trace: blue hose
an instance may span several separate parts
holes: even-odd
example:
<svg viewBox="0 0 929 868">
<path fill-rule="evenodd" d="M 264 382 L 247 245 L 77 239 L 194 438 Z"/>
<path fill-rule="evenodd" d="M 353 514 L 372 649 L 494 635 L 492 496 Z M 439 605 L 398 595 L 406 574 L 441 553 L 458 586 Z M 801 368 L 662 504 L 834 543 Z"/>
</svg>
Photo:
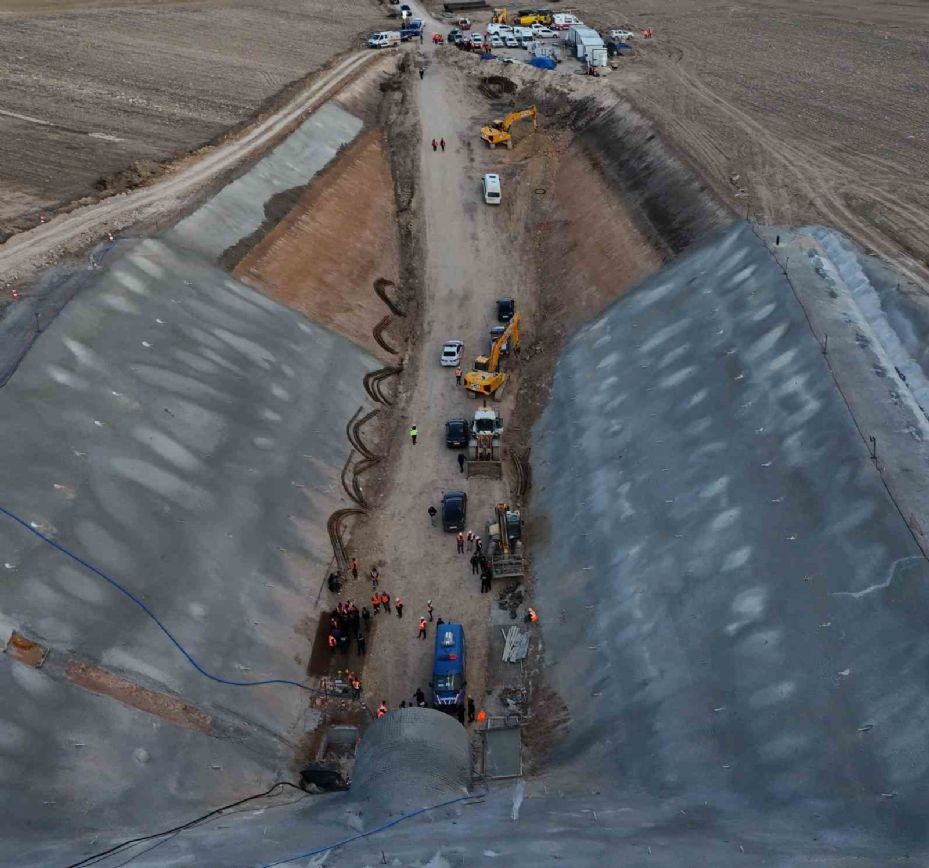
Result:
<svg viewBox="0 0 929 868">
<path fill-rule="evenodd" d="M 276 684 L 297 687 L 309 692 L 318 693 L 326 692 L 289 679 L 271 679 L 246 681 L 232 680 L 210 673 L 195 659 L 149 607 L 131 591 L 98 568 L 46 535 L 31 526 L 28 522 L 0 505 L 0 513 L 10 518 L 42 541 L 104 580 L 138 606 L 158 627 L 185 658 L 200 674 L 213 681 L 230 686 L 251 687 Z"/>
<path fill-rule="evenodd" d="M 364 838 L 380 833 L 400 823 L 420 815 L 464 801 L 481 798 L 487 794 L 487 789 L 483 793 L 469 794 L 441 803 L 419 809 L 401 816 L 373 829 L 343 839 L 332 844 L 263 865 L 262 868 L 273 868 L 325 853 Z"/>
</svg>

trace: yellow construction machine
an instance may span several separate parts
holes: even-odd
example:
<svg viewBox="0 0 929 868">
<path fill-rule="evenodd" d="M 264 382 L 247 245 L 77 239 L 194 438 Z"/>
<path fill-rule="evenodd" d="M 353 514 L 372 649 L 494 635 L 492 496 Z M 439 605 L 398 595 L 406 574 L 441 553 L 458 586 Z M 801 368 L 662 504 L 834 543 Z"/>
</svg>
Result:
<svg viewBox="0 0 929 868">
<path fill-rule="evenodd" d="M 512 149 L 513 145 L 510 129 L 513 124 L 521 119 L 532 118 L 533 132 L 537 131 L 537 109 L 534 105 L 526 109 L 512 113 L 501 119 L 496 119 L 488 125 L 481 128 L 481 137 L 483 141 L 487 142 L 491 149 L 495 148 L 498 144 L 505 144 L 507 148 Z"/>
<path fill-rule="evenodd" d="M 491 23 L 506 24 L 508 20 L 508 11 L 506 6 L 501 8 L 494 8 Z"/>
<path fill-rule="evenodd" d="M 478 356 L 474 363 L 474 369 L 466 374 L 464 378 L 465 389 L 471 397 L 484 396 L 493 396 L 495 400 L 500 400 L 507 378 L 507 374 L 499 370 L 501 353 L 506 345 L 515 353 L 519 346 L 520 336 L 519 327 L 521 315 L 517 312 L 513 316 L 506 328 L 493 343 L 489 356 Z"/>
<path fill-rule="evenodd" d="M 542 8 L 538 9 L 526 9 L 520 10 L 515 14 L 514 19 L 515 24 L 526 27 L 538 23 L 546 26 L 551 25 L 554 19 L 551 10 Z"/>
</svg>

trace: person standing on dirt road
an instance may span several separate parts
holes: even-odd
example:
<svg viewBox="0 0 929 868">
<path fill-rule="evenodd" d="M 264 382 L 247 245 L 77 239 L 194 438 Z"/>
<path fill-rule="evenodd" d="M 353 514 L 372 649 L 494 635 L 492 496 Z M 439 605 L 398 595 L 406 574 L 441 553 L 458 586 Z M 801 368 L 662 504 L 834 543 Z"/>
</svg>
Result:
<svg viewBox="0 0 929 868">
<path fill-rule="evenodd" d="M 425 640 L 426 638 L 427 623 L 425 617 L 420 617 L 418 624 L 418 638 Z"/>
<path fill-rule="evenodd" d="M 380 601 L 384 608 L 385 612 L 389 614 L 391 612 L 390 603 L 390 595 L 383 591 L 380 596 Z"/>
<path fill-rule="evenodd" d="M 362 607 L 361 613 L 360 617 L 362 622 L 364 631 L 367 632 L 370 628 L 370 613 L 367 607 Z"/>
<path fill-rule="evenodd" d="M 436 152 L 438 147 L 437 140 L 433 139 L 431 145 L 432 143 L 432 148 L 434 152 Z"/>
<path fill-rule="evenodd" d="M 373 614 L 376 616 L 380 611 L 380 596 L 377 592 L 372 595 L 371 601 L 373 610 Z"/>
<path fill-rule="evenodd" d="M 441 138 L 439 143 L 442 151 L 444 153 L 446 145 L 444 138 Z"/>
<path fill-rule="evenodd" d="M 458 460 L 460 471 L 463 475 L 465 466 L 466 460 L 464 453 L 458 453 Z"/>
<path fill-rule="evenodd" d="M 424 68 L 420 66 L 419 71 L 419 76 L 421 80 L 424 78 Z"/>
<path fill-rule="evenodd" d="M 470 551 L 474 548 L 473 547 L 475 536 L 473 532 L 469 530 L 466 537 L 467 546 L 467 550 Z"/>
<path fill-rule="evenodd" d="M 475 716 L 476 712 L 473 697 L 468 696 L 467 701 L 467 718 L 469 723 L 473 723 L 475 720 Z"/>
<path fill-rule="evenodd" d="M 434 608 L 431 600 L 428 600 L 426 605 L 427 611 L 428 619 L 431 623 L 433 620 L 433 616 Z"/>
<path fill-rule="evenodd" d="M 357 649 L 357 653 L 362 656 L 366 655 L 366 638 L 363 633 L 359 632 L 356 638 Z"/>
<path fill-rule="evenodd" d="M 372 584 L 372 590 L 376 590 L 378 586 L 379 580 L 379 572 L 376 566 L 372 566 L 370 573 L 370 577 Z"/>
<path fill-rule="evenodd" d="M 455 371 L 456 383 L 457 387 L 461 385 L 462 375 L 462 370 L 460 367 L 456 367 Z"/>
<path fill-rule="evenodd" d="M 403 618 L 403 611 L 404 605 L 401 599 L 398 597 L 395 603 L 395 608 L 398 618 Z"/>
<path fill-rule="evenodd" d="M 432 528 L 436 526 L 436 519 L 437 511 L 434 506 L 430 506 L 427 511 L 429 516 Z"/>
<path fill-rule="evenodd" d="M 351 561 L 351 570 L 353 578 L 357 580 L 358 576 L 358 561 L 354 556 Z"/>
<path fill-rule="evenodd" d="M 464 537 L 463 533 L 459 532 L 456 537 L 457 553 L 464 553 Z"/>
<path fill-rule="evenodd" d="M 415 446 L 416 444 L 418 433 L 418 427 L 414 424 L 410 429 L 410 433 L 412 445 Z"/>
<path fill-rule="evenodd" d="M 472 570 L 472 575 L 476 575 L 479 574 L 479 563 L 480 559 L 478 554 L 474 553 L 470 559 Z"/>
</svg>

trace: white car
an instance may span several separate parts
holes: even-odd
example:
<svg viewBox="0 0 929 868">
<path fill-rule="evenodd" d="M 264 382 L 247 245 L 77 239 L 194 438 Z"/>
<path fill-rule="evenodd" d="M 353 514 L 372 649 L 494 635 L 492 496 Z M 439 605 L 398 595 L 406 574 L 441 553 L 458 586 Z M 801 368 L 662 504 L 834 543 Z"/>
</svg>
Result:
<svg viewBox="0 0 929 868">
<path fill-rule="evenodd" d="M 500 36 L 496 34 L 490 34 L 490 40 L 491 46 L 497 48 L 503 47 L 504 43 Z"/>
<path fill-rule="evenodd" d="M 558 36 L 557 32 L 545 26 L 533 25 L 531 29 L 535 37 L 539 39 L 550 39 L 557 38 Z"/>
<path fill-rule="evenodd" d="M 507 48 L 518 48 L 519 44 L 518 40 L 512 35 L 508 34 L 509 35 L 504 36 L 504 43 Z"/>
<path fill-rule="evenodd" d="M 460 364 L 464 345 L 462 341 L 454 340 L 445 343 L 443 347 L 440 361 L 442 366 L 451 367 L 455 367 Z"/>
<path fill-rule="evenodd" d="M 615 42 L 623 42 L 633 38 L 634 37 L 634 33 L 628 30 L 622 29 L 613 29 L 609 31 L 609 39 Z"/>
</svg>

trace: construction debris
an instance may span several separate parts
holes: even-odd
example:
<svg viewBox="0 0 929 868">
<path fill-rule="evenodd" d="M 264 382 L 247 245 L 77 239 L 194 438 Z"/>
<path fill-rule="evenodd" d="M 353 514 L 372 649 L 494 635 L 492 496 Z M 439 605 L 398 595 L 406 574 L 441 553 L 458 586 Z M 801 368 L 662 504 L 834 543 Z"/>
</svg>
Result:
<svg viewBox="0 0 929 868">
<path fill-rule="evenodd" d="M 513 626 L 506 630 L 501 630 L 505 641 L 504 649 L 502 658 L 503 662 L 510 662 L 515 663 L 523 660 L 527 656 L 530 637 L 528 632 L 521 631 L 518 626 Z"/>
</svg>

